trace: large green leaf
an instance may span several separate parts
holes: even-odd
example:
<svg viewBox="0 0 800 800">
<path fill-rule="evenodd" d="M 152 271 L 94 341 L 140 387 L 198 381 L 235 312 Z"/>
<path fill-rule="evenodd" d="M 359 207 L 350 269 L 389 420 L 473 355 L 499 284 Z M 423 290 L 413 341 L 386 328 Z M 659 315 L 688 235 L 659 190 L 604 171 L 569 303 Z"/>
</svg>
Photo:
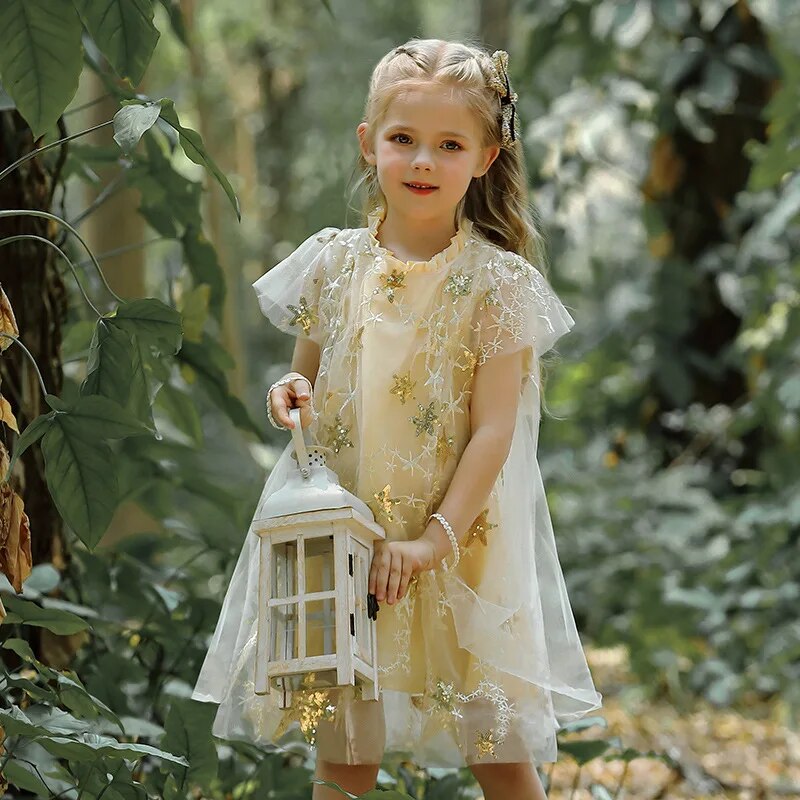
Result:
<svg viewBox="0 0 800 800">
<path fill-rule="evenodd" d="M 64 636 L 73 634 L 91 627 L 85 619 L 66 611 L 49 608 L 43 608 L 32 602 L 13 595 L 9 595 L 3 598 L 9 609 L 19 616 L 21 621 L 25 624 L 33 626 L 46 628 L 56 634 Z"/>
<path fill-rule="evenodd" d="M 160 742 L 161 746 L 177 754 L 185 755 L 191 765 L 186 780 L 208 788 L 217 775 L 218 765 L 217 751 L 211 733 L 211 728 L 216 709 L 210 704 L 176 698 L 170 706 L 165 723 L 165 733 Z"/>
<path fill-rule="evenodd" d="M 42 450 L 45 460 L 45 475 L 52 498 L 61 516 L 86 546 L 91 549 L 98 543 L 111 521 L 118 502 L 118 487 L 111 449 L 103 442 L 97 442 L 87 429 L 89 422 L 82 425 L 64 420 L 65 414 L 56 414 L 42 441 Z"/>
<path fill-rule="evenodd" d="M 80 397 L 74 405 L 70 407 L 69 413 L 59 418 L 61 424 L 70 427 L 78 434 L 89 440 L 117 439 L 149 433 L 155 433 L 154 429 L 148 427 L 132 415 L 128 410 L 112 399 L 98 395 L 85 395 Z"/>
<path fill-rule="evenodd" d="M 133 350 L 132 341 L 127 332 L 118 326 L 111 324 L 107 318 L 102 318 L 96 321 L 86 368 L 86 377 L 81 386 L 81 394 L 102 395 L 117 401 L 121 405 L 126 406 L 131 393 Z"/>
<path fill-rule="evenodd" d="M 182 330 L 180 313 L 174 308 L 155 298 L 143 298 L 119 305 L 113 316 L 107 318 L 112 324 L 120 326 L 130 334 L 135 334 L 142 343 L 156 348 L 161 354 L 174 355 L 181 348 Z"/>
<path fill-rule="evenodd" d="M 135 86 L 141 81 L 160 35 L 153 23 L 153 6 L 151 0 L 72 0 L 87 30 L 98 47 L 106 57 L 114 70 L 121 77 L 128 77 Z"/>
<path fill-rule="evenodd" d="M 80 20 L 72 4 L 63 0 L 3 0 L 0 4 L 0 30 L 3 34 L 0 49 L 0 80 L 37 139 L 53 126 L 76 92 L 83 61 L 81 38 L 82 28 Z"/>
<path fill-rule="evenodd" d="M 233 207 L 239 221 L 241 221 L 241 212 L 238 198 L 226 176 L 219 168 L 211 157 L 206 151 L 201 137 L 196 131 L 182 126 L 174 107 L 174 101 L 163 97 L 160 101 L 161 107 L 161 117 L 173 127 L 179 134 L 181 146 L 189 159 L 195 163 L 204 167 L 213 175 L 223 188 Z"/>
</svg>

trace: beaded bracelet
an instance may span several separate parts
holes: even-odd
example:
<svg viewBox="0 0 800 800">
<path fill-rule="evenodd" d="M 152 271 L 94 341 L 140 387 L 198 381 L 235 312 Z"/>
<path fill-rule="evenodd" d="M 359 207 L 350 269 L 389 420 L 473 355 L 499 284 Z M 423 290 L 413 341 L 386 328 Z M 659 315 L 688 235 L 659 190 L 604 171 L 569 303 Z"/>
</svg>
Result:
<svg viewBox="0 0 800 800">
<path fill-rule="evenodd" d="M 457 538 L 452 528 L 447 520 L 438 512 L 431 514 L 428 520 L 435 518 L 439 521 L 447 534 L 454 554 L 454 560 L 452 565 L 448 568 L 445 557 L 441 560 L 442 568 L 446 571 L 455 568 L 459 562 L 460 558 L 460 551 Z"/>
<path fill-rule="evenodd" d="M 296 372 L 288 374 L 271 385 L 267 391 L 266 402 L 266 409 L 267 417 L 271 425 L 277 429 L 284 430 L 286 426 L 276 423 L 272 414 L 271 401 L 271 393 L 274 388 L 291 382 L 297 379 L 301 379 L 307 381 L 309 385 L 309 392 L 312 403 L 312 416 L 316 419 L 316 415 L 313 411 L 313 387 L 310 380 L 306 377 Z"/>
</svg>

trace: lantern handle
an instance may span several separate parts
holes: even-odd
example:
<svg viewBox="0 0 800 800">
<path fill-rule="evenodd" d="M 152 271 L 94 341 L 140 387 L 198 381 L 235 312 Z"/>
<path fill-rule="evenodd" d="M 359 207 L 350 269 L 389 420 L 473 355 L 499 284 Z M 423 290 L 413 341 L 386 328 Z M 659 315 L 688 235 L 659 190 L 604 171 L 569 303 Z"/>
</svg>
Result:
<svg viewBox="0 0 800 800">
<path fill-rule="evenodd" d="M 289 410 L 289 416 L 294 426 L 290 429 L 299 467 L 303 477 L 308 478 L 310 474 L 310 469 L 309 458 L 305 442 L 304 433 L 301 423 L 299 408 L 293 408 Z"/>
</svg>

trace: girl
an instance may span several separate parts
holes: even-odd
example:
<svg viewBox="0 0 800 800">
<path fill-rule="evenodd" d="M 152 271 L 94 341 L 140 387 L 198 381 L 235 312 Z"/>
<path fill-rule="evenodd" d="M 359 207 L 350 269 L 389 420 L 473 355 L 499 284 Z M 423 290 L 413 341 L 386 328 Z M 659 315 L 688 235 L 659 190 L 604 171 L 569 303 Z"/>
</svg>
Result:
<svg viewBox="0 0 800 800">
<path fill-rule="evenodd" d="M 263 314 L 280 329 L 297 336 L 292 372 L 269 388 L 267 410 L 273 425 L 291 427 L 288 409 L 298 407 L 311 441 L 328 447 L 328 463 L 347 489 L 365 501 L 386 531 L 386 541 L 376 547 L 368 584 L 382 606 L 377 620 L 381 699 L 363 701 L 352 688 L 293 693 L 293 708 L 281 712 L 274 695 L 255 696 L 253 690 L 258 560 L 254 534 L 246 540 L 192 698 L 220 703 L 213 729 L 217 736 L 275 743 L 295 723 L 317 747 L 317 776 L 358 794 L 373 788 L 385 748 L 403 751 L 422 766 L 470 766 L 489 800 L 545 798 L 533 764 L 556 761 L 556 730 L 601 706 L 578 637 L 558 559 L 536 455 L 540 399 L 540 358 L 575 322 L 531 261 L 539 238 L 527 209 L 527 189 L 515 102 L 507 74 L 507 55 L 453 42 L 414 39 L 387 54 L 373 70 L 364 118 L 357 131 L 367 202 L 365 228 L 320 230 L 254 284 Z M 288 444 L 266 482 L 262 500 L 283 483 L 293 448 Z M 333 789 L 316 784 L 313 798 L 341 798 Z"/>
</svg>

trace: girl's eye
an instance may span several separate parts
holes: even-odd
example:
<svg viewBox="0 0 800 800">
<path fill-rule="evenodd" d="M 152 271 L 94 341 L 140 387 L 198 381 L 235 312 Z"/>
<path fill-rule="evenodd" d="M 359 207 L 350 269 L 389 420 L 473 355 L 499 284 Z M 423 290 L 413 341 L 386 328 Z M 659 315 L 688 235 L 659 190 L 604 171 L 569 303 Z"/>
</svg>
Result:
<svg viewBox="0 0 800 800">
<path fill-rule="evenodd" d="M 391 140 L 397 140 L 401 137 L 406 138 L 404 139 L 409 139 L 409 138 L 406 134 L 398 133 L 400 134 L 396 134 L 391 137 Z M 400 142 L 403 143 L 405 142 Z"/>
<path fill-rule="evenodd" d="M 454 152 L 462 149 L 461 145 L 453 140 L 447 140 L 443 145 L 454 145 L 454 147 L 445 147 L 445 149 L 451 152 Z M 406 141 L 400 141 L 401 138 L 410 141 L 410 137 L 407 135 L 402 133 L 398 133 L 391 136 L 390 139 L 392 141 L 397 141 L 401 144 L 406 144 Z"/>
<path fill-rule="evenodd" d="M 459 143 L 452 140 L 448 140 L 445 144 L 451 144 L 455 146 L 452 150 L 453 151 L 459 150 L 462 149 Z M 449 149 L 451 148 L 447 148 L 445 149 Z"/>
</svg>

